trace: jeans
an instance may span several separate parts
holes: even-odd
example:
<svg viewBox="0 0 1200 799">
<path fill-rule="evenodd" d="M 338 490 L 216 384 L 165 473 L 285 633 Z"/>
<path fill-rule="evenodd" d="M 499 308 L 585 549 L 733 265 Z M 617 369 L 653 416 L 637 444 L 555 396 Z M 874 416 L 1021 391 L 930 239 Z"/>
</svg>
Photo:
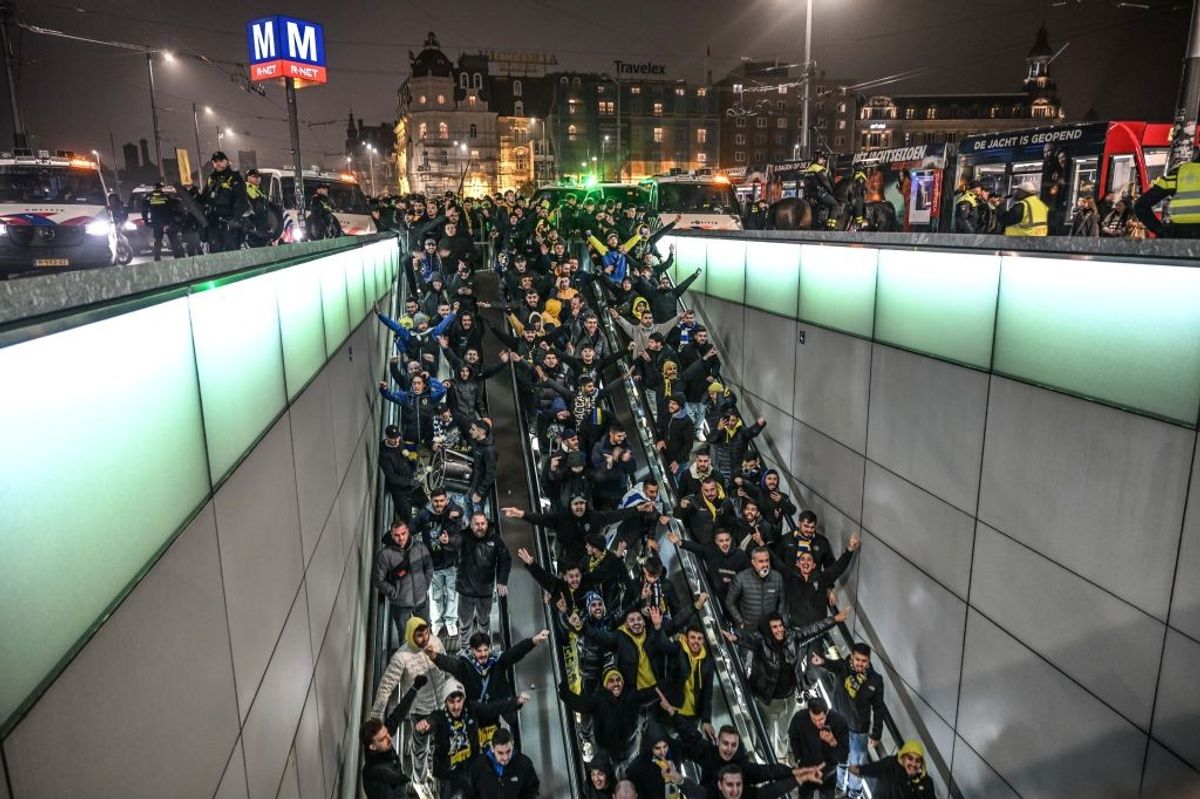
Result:
<svg viewBox="0 0 1200 799">
<path fill-rule="evenodd" d="M 697 436 L 702 434 L 705 417 L 705 410 L 703 402 L 685 402 L 685 410 L 689 418 L 692 422 Z"/>
<path fill-rule="evenodd" d="M 444 624 L 448 635 L 452 636 L 457 635 L 458 615 L 458 594 L 456 590 L 456 567 L 452 566 L 444 569 L 435 570 L 432 577 L 430 593 L 431 616 L 430 621 L 431 630 L 435 632 Z"/>
<path fill-rule="evenodd" d="M 458 596 L 458 624 L 461 645 L 465 648 L 471 637 L 478 632 L 490 635 L 490 618 L 493 600 L 493 596 L 479 597 L 460 594 Z"/>
<path fill-rule="evenodd" d="M 487 505 L 488 497 L 483 494 L 479 503 L 474 502 L 471 491 L 468 490 L 463 497 L 465 514 L 468 522 L 475 513 L 487 514 Z"/>
<path fill-rule="evenodd" d="M 848 771 L 847 764 L 860 765 L 868 761 L 868 734 L 850 731 L 849 736 L 849 751 L 847 763 L 839 764 L 837 772 L 838 780 L 838 787 L 845 790 L 849 799 L 859 799 L 862 794 L 862 779 Z"/>
</svg>

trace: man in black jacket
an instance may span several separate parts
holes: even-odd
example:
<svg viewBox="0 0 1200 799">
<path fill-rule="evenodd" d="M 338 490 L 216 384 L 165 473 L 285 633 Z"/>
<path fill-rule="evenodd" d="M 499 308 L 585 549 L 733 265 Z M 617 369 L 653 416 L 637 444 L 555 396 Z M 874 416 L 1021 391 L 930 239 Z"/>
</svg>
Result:
<svg viewBox="0 0 1200 799">
<path fill-rule="evenodd" d="M 638 690 L 627 689 L 624 678 L 619 670 L 611 668 L 604 672 L 601 686 L 593 691 L 578 695 L 570 691 L 566 683 L 560 683 L 558 690 L 559 697 L 570 710 L 583 714 L 590 714 L 597 746 L 610 758 L 612 763 L 619 769 L 633 756 L 642 707 L 658 698 L 657 688 L 653 687 Z"/>
<path fill-rule="evenodd" d="M 799 552 L 810 551 L 816 564 L 821 570 L 834 566 L 835 557 L 830 543 L 827 537 L 817 531 L 818 519 L 814 512 L 806 510 L 797 517 L 797 526 L 791 535 L 784 536 L 774 549 L 782 563 L 785 573 L 788 565 L 795 569 L 798 565 Z"/>
<path fill-rule="evenodd" d="M 493 437 L 491 421 L 485 419 L 476 419 L 471 423 L 470 434 L 472 441 L 472 462 L 471 481 L 466 495 L 468 513 L 483 512 L 485 501 L 490 494 L 496 480 L 498 456 Z"/>
<path fill-rule="evenodd" d="M 694 622 L 688 625 L 684 633 L 668 637 L 659 630 L 652 632 L 650 647 L 665 658 L 665 668 L 659 687 L 663 694 L 664 708 L 668 714 L 693 726 L 700 726 L 711 739 L 717 737 L 711 722 L 714 663 L 706 645 L 704 630 Z"/>
<path fill-rule="evenodd" d="M 666 413 L 660 414 L 657 420 L 657 437 L 656 448 L 662 453 L 664 462 L 668 465 L 672 477 L 688 464 L 692 447 L 694 443 L 695 427 L 685 408 L 686 399 L 682 392 L 674 392 L 666 401 Z"/>
<path fill-rule="evenodd" d="M 737 729 L 731 725 L 723 725 L 714 737 L 715 743 L 702 735 L 694 726 L 676 714 L 674 726 L 678 735 L 684 757 L 698 765 L 701 771 L 699 783 L 702 788 L 715 789 L 718 783 L 718 774 L 731 764 L 740 768 L 747 784 L 754 785 L 792 776 L 792 768 L 784 763 L 764 764 L 753 762 L 743 745 Z"/>
<path fill-rule="evenodd" d="M 731 503 L 728 502 L 723 488 L 716 478 L 710 475 L 701 482 L 699 493 L 684 497 L 674 508 L 673 515 L 685 523 L 693 539 L 699 543 L 707 545 L 712 544 L 716 529 L 730 529 L 736 522 L 736 517 Z"/>
<path fill-rule="evenodd" d="M 547 513 L 526 511 L 516 507 L 506 507 L 502 509 L 506 518 L 523 520 L 529 524 L 555 530 L 559 561 L 566 563 L 576 563 L 581 559 L 587 536 L 592 533 L 601 533 L 610 524 L 636 517 L 639 513 L 652 508 L 653 504 L 648 502 L 629 508 L 604 511 L 589 508 L 586 497 L 579 495 L 571 498 L 568 508 L 559 512 Z"/>
<path fill-rule="evenodd" d="M 875 779 L 873 796 L 882 799 L 933 799 L 935 792 L 933 781 L 926 771 L 924 747 L 918 740 L 906 740 L 895 757 L 887 757 L 850 768 L 852 773 Z"/>
<path fill-rule="evenodd" d="M 458 599 L 456 589 L 457 560 L 466 520 L 463 509 L 452 501 L 444 488 L 436 488 L 431 494 L 429 505 L 419 512 L 413 524 L 413 530 L 420 535 L 431 555 L 433 566 L 433 574 L 430 591 L 431 609 L 431 629 L 435 635 L 445 634 L 448 640 L 447 649 L 451 651 L 457 648 L 457 615 Z"/>
<path fill-rule="evenodd" d="M 817 566 L 811 551 L 800 550 L 796 568 L 789 568 L 772 555 L 777 567 L 784 577 L 785 594 L 789 617 L 793 625 L 802 626 L 825 617 L 828 613 L 828 608 L 835 604 L 833 590 L 836 581 L 847 569 L 855 552 L 860 546 L 859 536 L 852 536 L 843 555 L 829 568 L 823 570 Z"/>
<path fill-rule="evenodd" d="M 470 791 L 466 799 L 539 799 L 540 782 L 531 760 L 525 755 L 516 751 L 512 735 L 507 729 L 500 729 L 493 735 L 491 746 L 472 762 L 469 769 Z"/>
<path fill-rule="evenodd" d="M 412 505 L 423 503 L 423 493 L 415 477 L 414 466 L 418 454 L 403 444 L 400 428 L 390 424 L 385 430 L 385 437 L 379 448 L 379 467 L 383 475 L 385 487 L 393 501 L 393 519 L 408 522 L 412 519 Z"/>
<path fill-rule="evenodd" d="M 818 794 L 821 799 L 833 799 L 836 786 L 836 772 L 838 764 L 846 761 L 849 750 L 849 730 L 845 719 L 838 713 L 829 709 L 824 700 L 818 697 L 808 700 L 807 707 L 797 711 L 789 724 L 788 735 L 793 758 L 797 765 L 803 767 L 822 766 L 822 785 L 809 787 L 809 791 L 801 794 L 805 799 Z"/>
<path fill-rule="evenodd" d="M 386 719 L 371 718 L 362 723 L 360 730 L 360 741 L 364 748 L 362 774 L 363 789 L 368 799 L 404 799 L 407 795 L 409 777 L 399 755 L 393 747 L 393 738 L 396 734 L 402 721 L 406 718 L 419 690 L 427 683 L 429 678 L 422 674 L 414 677 L 412 685 Z"/>
<path fill-rule="evenodd" d="M 439 669 L 456 678 L 463 684 L 468 701 L 488 702 L 516 696 L 508 675 L 510 668 L 524 658 L 549 637 L 549 630 L 543 630 L 533 636 L 517 643 L 508 651 L 492 650 L 490 639 L 486 633 L 476 633 L 467 642 L 467 651 L 455 657 L 426 649 L 426 654 Z M 515 713 L 511 715 L 506 713 L 504 718 L 511 724 L 515 724 Z"/>
<path fill-rule="evenodd" d="M 443 708 L 434 713 L 429 721 L 416 723 L 419 731 L 424 723 L 426 730 L 432 730 L 434 744 L 433 773 L 441 787 L 443 797 L 463 796 L 471 787 L 469 774 L 471 764 L 490 744 L 502 714 L 513 712 L 528 701 L 528 694 L 522 693 L 516 697 L 487 703 L 466 702 L 464 686 L 454 680 L 448 680 L 443 689 Z M 481 733 L 485 730 L 492 731 L 486 736 Z"/>
<path fill-rule="evenodd" d="M 499 534 L 491 529 L 489 521 L 483 513 L 477 512 L 470 519 L 470 534 L 463 534 L 459 551 L 456 578 L 456 590 L 458 594 L 458 627 L 461 640 L 468 640 L 477 633 L 490 634 L 490 618 L 494 592 L 502 597 L 507 595 L 507 584 L 511 568 L 511 556 Z"/>
<path fill-rule="evenodd" d="M 826 660 L 816 653 L 811 656 L 811 664 L 824 667 L 834 679 L 833 700 L 835 709 L 846 718 L 849 729 L 849 744 L 848 759 L 838 765 L 838 786 L 846 790 L 849 799 L 859 799 L 862 793 L 861 779 L 846 767 L 865 763 L 868 759 L 868 748 L 877 747 L 882 733 L 884 705 L 884 686 L 882 678 L 871 666 L 871 647 L 865 643 L 859 642 L 852 645 L 850 659 Z"/>
<path fill-rule="evenodd" d="M 737 574 L 751 566 L 748 553 L 743 549 L 733 546 L 733 535 L 726 530 L 717 529 L 714 536 L 714 542 L 711 546 L 684 539 L 672 530 L 667 533 L 668 540 L 676 546 L 699 555 L 705 566 L 710 586 L 723 608 L 730 585 Z"/>
</svg>

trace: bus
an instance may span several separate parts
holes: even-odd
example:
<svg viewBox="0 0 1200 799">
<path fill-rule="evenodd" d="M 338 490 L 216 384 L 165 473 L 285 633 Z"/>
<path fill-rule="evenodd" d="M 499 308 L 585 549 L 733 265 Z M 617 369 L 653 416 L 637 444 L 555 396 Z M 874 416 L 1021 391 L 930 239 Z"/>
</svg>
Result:
<svg viewBox="0 0 1200 799">
<path fill-rule="evenodd" d="M 677 230 L 742 230 L 740 203 L 728 177 L 721 175 L 673 172 L 648 178 L 640 183 L 648 195 L 649 212 L 665 222 L 680 216 Z"/>
<path fill-rule="evenodd" d="M 110 266 L 114 261 L 116 250 L 116 233 L 108 204 L 107 191 L 97 164 L 67 152 L 60 152 L 54 156 L 43 150 L 34 155 L 29 151 L 0 152 L 0 277 L 6 278 L 25 273 Z"/>
<path fill-rule="evenodd" d="M 353 176 L 348 174 L 315 169 L 303 170 L 303 187 L 306 206 L 318 186 L 327 186 L 334 214 L 346 235 L 368 235 L 377 232 L 367 199 Z M 270 201 L 285 209 L 281 242 L 299 241 L 305 238 L 303 220 L 299 219 L 295 204 L 294 170 L 288 169 L 277 169 L 268 168 L 259 170 Z"/>
</svg>

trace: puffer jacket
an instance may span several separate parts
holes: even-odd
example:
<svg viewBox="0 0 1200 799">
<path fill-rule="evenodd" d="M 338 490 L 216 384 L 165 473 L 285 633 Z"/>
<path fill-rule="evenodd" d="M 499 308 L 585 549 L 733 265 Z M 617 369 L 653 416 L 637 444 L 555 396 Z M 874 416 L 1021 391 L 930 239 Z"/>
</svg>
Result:
<svg viewBox="0 0 1200 799">
<path fill-rule="evenodd" d="M 459 552 L 456 577 L 456 589 L 459 594 L 474 597 L 491 597 L 496 584 L 507 584 L 512 564 L 511 555 L 497 532 L 493 528 L 482 538 L 476 536 L 474 532 L 469 530 L 463 533 Z"/>
<path fill-rule="evenodd" d="M 752 629 L 758 626 L 759 622 L 773 612 L 782 616 L 786 613 L 785 588 L 782 576 L 771 568 L 764 579 L 752 568 L 748 568 L 734 577 L 726 596 L 725 609 L 733 622 L 741 629 Z"/>
<path fill-rule="evenodd" d="M 770 619 L 779 617 L 779 614 L 769 614 L 763 618 L 757 630 L 746 631 L 739 635 L 738 645 L 754 652 L 747 686 L 761 701 L 768 702 L 789 696 L 802 684 L 807 644 L 834 626 L 836 622 L 832 617 L 798 628 L 786 627 L 784 641 L 775 641 L 767 625 Z"/>
<path fill-rule="evenodd" d="M 498 456 L 494 441 L 493 433 L 490 429 L 485 438 L 481 441 L 472 440 L 472 463 L 471 482 L 467 494 L 474 494 L 486 498 L 491 491 L 496 479 Z"/>
<path fill-rule="evenodd" d="M 453 502 L 448 502 L 442 514 L 438 515 L 430 504 L 422 509 L 415 518 L 412 524 L 413 533 L 419 534 L 430 552 L 435 570 L 450 568 L 455 566 L 466 521 L 464 509 Z M 444 545 L 439 541 L 443 531 L 449 534 L 449 542 Z"/>
<path fill-rule="evenodd" d="M 444 676 L 414 642 L 414 635 L 418 627 L 427 624 L 426 620 L 412 616 L 406 625 L 405 642 L 392 656 L 380 681 L 371 711 L 371 717 L 382 718 L 388 702 L 394 692 L 407 692 L 418 675 L 425 675 L 429 681 L 418 691 L 410 711 L 417 716 L 426 716 L 439 709 L 439 698 L 443 691 Z M 436 653 L 443 653 L 443 648 L 440 639 L 432 634 L 428 642 Z"/>
<path fill-rule="evenodd" d="M 373 586 L 388 599 L 391 604 L 400 607 L 411 608 L 419 606 L 427 599 L 433 571 L 432 557 L 422 541 L 417 536 L 410 536 L 408 547 L 403 549 L 390 540 L 375 555 Z"/>
<path fill-rule="evenodd" d="M 756 423 L 747 428 L 740 421 L 733 430 L 715 428 L 709 432 L 709 445 L 714 467 L 718 471 L 728 480 L 740 475 L 741 466 L 752 439 L 759 435 L 764 426 Z"/>
<path fill-rule="evenodd" d="M 486 411 L 483 396 L 483 385 L 476 377 L 477 372 L 473 367 L 467 366 L 471 371 L 471 376 L 466 380 L 459 379 L 456 368 L 451 387 L 447 392 L 446 400 L 454 417 L 461 424 L 465 425 L 472 421 L 485 415 Z"/>
</svg>

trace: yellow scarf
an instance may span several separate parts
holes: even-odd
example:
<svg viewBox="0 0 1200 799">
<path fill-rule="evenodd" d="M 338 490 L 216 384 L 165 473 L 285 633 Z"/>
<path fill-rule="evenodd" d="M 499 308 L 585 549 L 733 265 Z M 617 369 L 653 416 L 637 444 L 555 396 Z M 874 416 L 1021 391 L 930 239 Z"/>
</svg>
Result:
<svg viewBox="0 0 1200 799">
<path fill-rule="evenodd" d="M 636 690 L 642 690 L 656 685 L 657 681 L 644 647 L 646 636 L 644 631 L 640 636 L 636 636 L 628 629 L 627 625 L 622 624 L 619 629 L 632 640 L 637 649 L 638 657 L 636 684 Z"/>
<path fill-rule="evenodd" d="M 684 716 L 693 717 L 698 714 L 698 700 L 699 692 L 703 688 L 701 670 L 703 661 L 707 655 L 706 647 L 702 647 L 699 654 L 693 655 L 687 643 L 687 638 L 684 634 L 679 636 L 680 645 L 687 656 L 689 661 L 689 674 L 684 684 L 683 701 L 680 711 Z"/>
</svg>

